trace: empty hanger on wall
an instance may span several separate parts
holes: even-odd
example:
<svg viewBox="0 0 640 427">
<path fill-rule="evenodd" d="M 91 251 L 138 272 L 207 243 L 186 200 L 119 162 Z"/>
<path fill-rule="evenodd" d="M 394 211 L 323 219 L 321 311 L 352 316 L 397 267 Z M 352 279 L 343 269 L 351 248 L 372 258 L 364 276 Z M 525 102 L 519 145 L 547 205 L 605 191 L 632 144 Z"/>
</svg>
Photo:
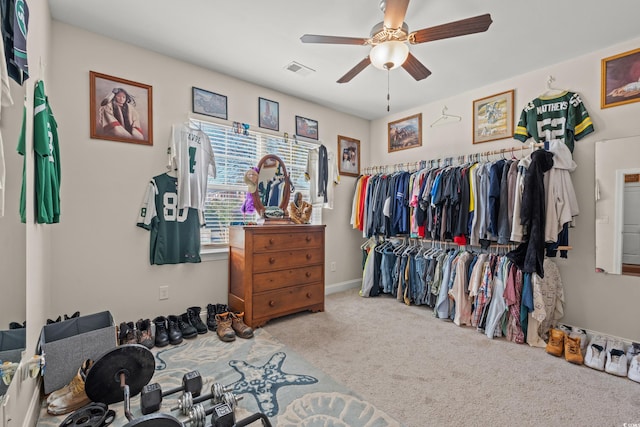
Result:
<svg viewBox="0 0 640 427">
<path fill-rule="evenodd" d="M 555 78 L 551 75 L 549 75 L 547 81 L 547 90 L 539 96 L 542 97 L 547 97 L 559 95 L 565 92 L 567 91 L 564 89 L 556 88 L 552 86 L 552 84 L 555 80 Z"/>
<path fill-rule="evenodd" d="M 441 116 L 432 123 L 431 123 L 430 127 L 433 127 L 440 126 L 452 123 L 461 121 L 461 117 L 456 115 L 446 114 L 447 108 L 448 107 L 444 106 L 442 112 Z"/>
</svg>

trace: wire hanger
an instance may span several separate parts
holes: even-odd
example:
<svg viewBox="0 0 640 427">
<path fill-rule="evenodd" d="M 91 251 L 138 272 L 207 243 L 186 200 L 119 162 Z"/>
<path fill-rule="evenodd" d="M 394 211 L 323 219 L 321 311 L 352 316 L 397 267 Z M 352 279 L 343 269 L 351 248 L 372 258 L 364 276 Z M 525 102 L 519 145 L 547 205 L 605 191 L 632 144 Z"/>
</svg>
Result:
<svg viewBox="0 0 640 427">
<path fill-rule="evenodd" d="M 546 97 L 559 95 L 567 91 L 564 89 L 556 88 L 552 86 L 552 82 L 554 82 L 555 78 L 551 75 L 549 75 L 547 81 L 547 89 L 544 93 L 539 96 L 542 97 Z"/>
<path fill-rule="evenodd" d="M 431 123 L 430 127 L 440 126 L 452 123 L 461 121 L 461 117 L 456 115 L 447 114 L 446 111 L 448 110 L 446 106 L 444 106 L 442 110 L 441 116 L 432 123 Z"/>
</svg>

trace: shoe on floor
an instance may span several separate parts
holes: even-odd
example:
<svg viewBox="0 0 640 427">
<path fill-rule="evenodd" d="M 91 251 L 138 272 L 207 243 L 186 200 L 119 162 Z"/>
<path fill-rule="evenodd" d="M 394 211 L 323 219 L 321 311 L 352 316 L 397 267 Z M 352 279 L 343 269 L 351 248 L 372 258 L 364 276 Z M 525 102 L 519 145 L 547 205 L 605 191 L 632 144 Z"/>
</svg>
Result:
<svg viewBox="0 0 640 427">
<path fill-rule="evenodd" d="M 180 344 L 183 340 L 182 332 L 179 326 L 179 316 L 172 315 L 167 316 L 168 334 L 169 341 L 171 345 L 176 345 Z"/>
<path fill-rule="evenodd" d="M 198 334 L 204 334 L 208 332 L 208 327 L 204 323 L 200 317 L 201 309 L 200 307 L 195 306 L 187 308 L 187 312 L 189 319 L 190 323 L 196 328 Z"/>
<path fill-rule="evenodd" d="M 580 344 L 581 352 L 583 357 L 586 352 L 587 345 L 588 343 L 588 339 L 586 331 L 583 329 L 573 327 L 572 330 L 569 335 L 573 338 L 577 338 L 576 337 L 580 338 Z"/>
<path fill-rule="evenodd" d="M 83 364 L 76 375 L 67 386 L 63 387 L 59 393 L 55 392 L 55 397 L 50 402 L 47 398 L 47 412 L 52 415 L 62 415 L 76 410 L 90 403 L 90 400 L 86 394 L 85 389 L 85 384 L 86 376 L 93 363 L 89 358 Z"/>
<path fill-rule="evenodd" d="M 640 382 L 640 355 L 636 355 L 632 357 L 628 371 L 628 378 L 636 382 Z"/>
<path fill-rule="evenodd" d="M 569 362 L 576 364 L 583 364 L 584 360 L 581 350 L 581 338 L 579 337 L 565 336 L 564 347 L 565 359 Z"/>
<path fill-rule="evenodd" d="M 134 326 L 133 322 L 122 322 L 119 326 L 119 345 L 132 344 L 138 344 L 137 332 Z"/>
<path fill-rule="evenodd" d="M 229 312 L 229 307 L 225 304 L 207 304 L 207 326 L 210 331 L 217 331 L 216 315 L 224 313 Z"/>
<path fill-rule="evenodd" d="M 605 370 L 608 373 L 619 376 L 627 376 L 627 365 L 626 354 L 624 350 L 624 344 L 618 340 L 610 340 L 607 347 Z"/>
<path fill-rule="evenodd" d="M 630 346 L 627 349 L 627 363 L 630 364 L 634 356 L 639 355 L 640 355 L 640 343 L 632 342 Z"/>
<path fill-rule="evenodd" d="M 141 319 L 136 322 L 136 328 L 138 332 L 138 343 L 150 349 L 154 348 L 154 339 L 152 335 L 150 319 Z"/>
<path fill-rule="evenodd" d="M 596 335 L 592 337 L 587 349 L 585 356 L 584 364 L 589 367 L 600 371 L 604 370 L 605 363 L 606 359 L 606 355 L 607 339 L 603 336 Z"/>
<path fill-rule="evenodd" d="M 244 315 L 244 312 L 239 313 L 235 313 L 231 312 L 230 315 L 232 319 L 232 328 L 237 336 L 244 338 L 252 338 L 254 334 L 253 333 L 253 329 L 244 323 L 243 319 Z"/>
<path fill-rule="evenodd" d="M 229 312 L 220 314 L 216 314 L 216 319 L 217 327 L 216 331 L 219 338 L 223 341 L 227 342 L 234 341 L 236 337 L 236 335 L 232 327 L 232 318 Z"/>
<path fill-rule="evenodd" d="M 565 336 L 565 332 L 559 329 L 550 329 L 549 335 L 549 339 L 545 349 L 546 352 L 557 357 L 562 356 L 564 348 Z"/>
<path fill-rule="evenodd" d="M 167 327 L 167 320 L 165 316 L 159 316 L 154 318 L 153 322 L 155 326 L 155 333 L 154 342 L 155 346 L 159 347 L 163 347 L 169 345 L 169 337 Z"/>
<path fill-rule="evenodd" d="M 187 312 L 185 312 L 178 317 L 178 325 L 182 334 L 183 338 L 189 339 L 194 338 L 198 335 L 198 331 L 190 322 L 189 316 Z"/>
</svg>

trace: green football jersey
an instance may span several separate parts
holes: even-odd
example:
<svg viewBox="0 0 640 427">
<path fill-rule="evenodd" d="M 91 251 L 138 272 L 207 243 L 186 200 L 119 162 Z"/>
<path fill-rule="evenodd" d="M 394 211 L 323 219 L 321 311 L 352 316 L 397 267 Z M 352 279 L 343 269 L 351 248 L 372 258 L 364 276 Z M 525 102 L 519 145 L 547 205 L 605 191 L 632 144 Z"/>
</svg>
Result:
<svg viewBox="0 0 640 427">
<path fill-rule="evenodd" d="M 574 142 L 594 131 L 593 123 L 579 95 L 575 93 L 565 91 L 558 95 L 550 97 L 539 97 L 528 103 L 522 112 L 515 133 L 514 138 L 524 142 L 531 136 L 538 143 L 554 140 L 560 140 L 573 152 Z"/>
<path fill-rule="evenodd" d="M 151 231 L 150 240 L 150 264 L 157 264 L 197 263 L 201 261 L 200 256 L 200 230 L 201 220 L 197 209 L 192 208 L 178 209 L 178 198 L 177 193 L 178 179 L 165 173 L 153 178 L 149 184 L 139 212 L 137 226 Z"/>
</svg>

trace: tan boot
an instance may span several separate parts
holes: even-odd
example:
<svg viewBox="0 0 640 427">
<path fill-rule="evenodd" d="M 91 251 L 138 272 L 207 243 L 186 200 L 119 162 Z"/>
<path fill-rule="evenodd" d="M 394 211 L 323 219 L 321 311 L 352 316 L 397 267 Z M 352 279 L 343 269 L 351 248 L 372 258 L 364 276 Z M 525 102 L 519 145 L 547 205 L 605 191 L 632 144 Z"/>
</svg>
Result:
<svg viewBox="0 0 640 427">
<path fill-rule="evenodd" d="M 564 347 L 565 355 L 565 359 L 570 362 L 576 364 L 583 364 L 584 360 L 581 350 L 580 343 L 581 341 L 580 337 L 565 336 L 565 343 Z"/>
<path fill-rule="evenodd" d="M 59 396 L 48 403 L 47 412 L 52 415 L 60 415 L 72 412 L 90 403 L 90 400 L 86 394 L 85 389 L 85 381 L 88 368 L 83 370 L 84 367 L 90 366 L 94 363 L 88 360 L 83 363 L 83 367 L 79 369 L 78 373 L 67 386 L 67 392 L 57 395 Z"/>
<path fill-rule="evenodd" d="M 549 338 L 548 342 L 546 346 L 546 352 L 557 357 L 562 356 L 564 347 L 565 334 L 562 330 L 558 329 L 551 329 L 549 333 Z"/>
<path fill-rule="evenodd" d="M 216 314 L 217 329 L 216 330 L 217 334 L 221 340 L 227 342 L 234 341 L 236 335 L 232 327 L 232 320 L 231 316 L 229 312 L 224 312 L 226 313 Z"/>
<path fill-rule="evenodd" d="M 253 338 L 253 329 L 244 323 L 243 319 L 244 315 L 244 311 L 240 313 L 230 313 L 232 320 L 232 328 L 235 332 L 236 335 L 242 338 Z"/>
<path fill-rule="evenodd" d="M 47 405 L 60 397 L 61 397 L 69 392 L 74 382 L 81 381 L 84 385 L 84 380 L 81 378 L 86 377 L 86 374 L 93 364 L 93 360 L 87 358 L 83 363 L 77 375 L 72 379 L 70 383 L 64 386 L 60 389 L 51 392 L 47 398 Z"/>
</svg>

